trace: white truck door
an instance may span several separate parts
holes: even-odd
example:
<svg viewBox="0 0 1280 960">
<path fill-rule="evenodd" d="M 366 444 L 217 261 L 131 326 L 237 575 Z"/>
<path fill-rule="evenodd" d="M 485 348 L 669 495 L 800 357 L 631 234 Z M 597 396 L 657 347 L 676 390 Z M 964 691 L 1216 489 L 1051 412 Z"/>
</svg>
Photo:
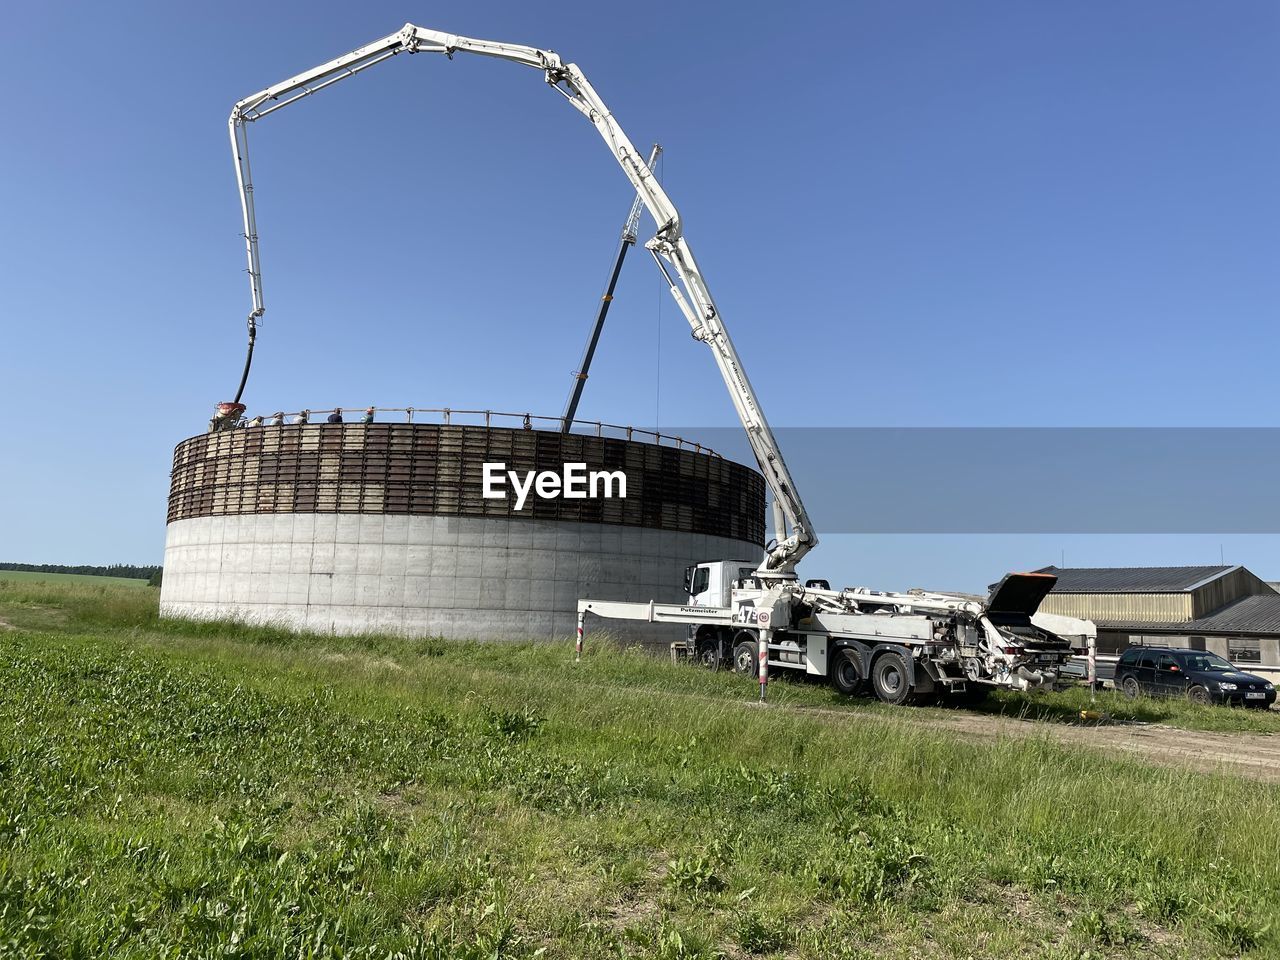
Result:
<svg viewBox="0 0 1280 960">
<path fill-rule="evenodd" d="M 693 570 L 689 590 L 689 604 L 696 606 L 719 606 L 719 582 L 719 575 L 718 564 L 704 563 L 696 566 Z"/>
</svg>

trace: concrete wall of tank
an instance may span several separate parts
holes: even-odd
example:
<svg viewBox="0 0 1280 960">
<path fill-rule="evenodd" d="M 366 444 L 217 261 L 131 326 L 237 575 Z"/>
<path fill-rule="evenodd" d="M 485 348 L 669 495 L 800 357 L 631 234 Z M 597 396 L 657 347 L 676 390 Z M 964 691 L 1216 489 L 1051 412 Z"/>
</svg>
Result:
<svg viewBox="0 0 1280 960">
<path fill-rule="evenodd" d="M 764 484 L 758 472 L 697 450 L 676 449 L 622 439 L 472 426 L 417 424 L 317 424 L 250 428 L 190 438 L 175 449 L 161 604 L 162 615 L 235 619 L 337 633 L 377 631 L 490 639 L 555 638 L 573 634 L 577 598 L 679 602 L 685 566 L 709 559 L 758 558 L 764 531 Z M 628 473 L 627 499 L 539 501 L 519 512 L 511 501 L 481 498 L 483 462 L 504 461 L 511 470 L 558 470 L 569 461 Z M 599 620 L 591 628 L 629 638 L 659 640 L 674 635 L 671 628 Z"/>
<path fill-rule="evenodd" d="M 568 638 L 574 633 L 576 600 L 581 597 L 642 601 L 679 602 L 685 566 L 712 558 L 758 559 L 760 547 L 734 539 L 673 531 L 570 522 L 487 518 L 289 514 L 197 518 L 169 524 L 161 605 L 162 615 L 235 619 L 331 633 L 388 632 L 484 639 Z M 594 620 L 587 629 L 628 639 L 659 642 L 674 637 L 677 628 Z"/>
</svg>

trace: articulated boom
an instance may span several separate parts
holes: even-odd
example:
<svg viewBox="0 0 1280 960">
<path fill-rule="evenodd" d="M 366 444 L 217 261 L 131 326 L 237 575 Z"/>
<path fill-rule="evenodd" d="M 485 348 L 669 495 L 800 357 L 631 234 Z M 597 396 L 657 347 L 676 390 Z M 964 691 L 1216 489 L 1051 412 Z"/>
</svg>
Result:
<svg viewBox="0 0 1280 960">
<path fill-rule="evenodd" d="M 257 322 L 264 312 L 259 245 L 248 156 L 247 125 L 345 78 L 401 53 L 471 53 L 510 61 L 543 71 L 545 80 L 594 125 L 658 225 L 657 234 L 646 245 L 665 276 L 671 292 L 691 328 L 694 337 L 709 345 L 774 499 L 775 544 L 771 546 L 757 573 L 769 581 L 793 581 L 795 565 L 818 541 L 757 398 L 683 233 L 678 211 L 618 123 L 578 67 L 549 50 L 462 37 L 407 24 L 401 30 L 239 101 L 230 114 L 229 127 L 241 198 L 252 303 L 248 319 L 251 357 Z"/>
</svg>

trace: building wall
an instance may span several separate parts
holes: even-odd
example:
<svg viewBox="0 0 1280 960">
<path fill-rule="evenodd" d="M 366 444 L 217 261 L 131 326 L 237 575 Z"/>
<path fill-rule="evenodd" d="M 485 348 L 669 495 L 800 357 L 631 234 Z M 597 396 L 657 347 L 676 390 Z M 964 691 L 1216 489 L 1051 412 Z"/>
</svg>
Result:
<svg viewBox="0 0 1280 960">
<path fill-rule="evenodd" d="M 1192 591 L 1192 618 L 1203 617 L 1242 597 L 1272 592 L 1269 585 L 1246 569 L 1242 567 L 1228 572 Z"/>
<path fill-rule="evenodd" d="M 199 518 L 169 524 L 160 610 L 163 616 L 223 618 L 338 634 L 377 632 L 498 640 L 557 639 L 574 635 L 578 598 L 671 602 L 683 601 L 684 567 L 711 559 L 760 559 L 759 545 L 701 534 L 560 521 L 440 517 L 287 514 Z M 587 630 L 638 640 L 665 641 L 682 634 L 682 628 L 597 620 Z"/>
<path fill-rule="evenodd" d="M 1253 665 L 1280 667 L 1280 638 L 1176 633 L 1134 633 L 1129 629 L 1099 628 L 1098 639 L 1098 653 L 1109 655 L 1119 654 L 1129 647 L 1138 645 L 1179 647 L 1216 653 L 1230 660 L 1246 670 Z"/>
<path fill-rule="evenodd" d="M 1187 593 L 1061 594 L 1050 592 L 1039 608 L 1045 612 L 1091 620 L 1146 623 L 1174 623 L 1192 619 L 1192 596 Z"/>
<path fill-rule="evenodd" d="M 642 527 L 708 534 L 764 544 L 765 479 L 755 470 L 686 444 L 681 448 L 620 438 L 471 425 L 377 423 L 264 426 L 201 435 L 184 440 L 175 450 L 168 507 L 169 522 L 208 516 L 279 514 L 370 514 L 529 518 Z M 502 463 L 515 472 L 561 471 L 570 462 L 584 464 L 589 471 L 622 471 L 627 477 L 627 497 L 530 499 L 519 509 L 514 498 L 484 498 L 484 463 Z"/>
</svg>

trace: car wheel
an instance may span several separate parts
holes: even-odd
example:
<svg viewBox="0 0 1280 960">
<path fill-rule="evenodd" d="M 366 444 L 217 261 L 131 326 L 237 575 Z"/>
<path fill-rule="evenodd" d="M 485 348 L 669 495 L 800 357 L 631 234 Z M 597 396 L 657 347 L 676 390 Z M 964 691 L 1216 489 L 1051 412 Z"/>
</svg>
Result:
<svg viewBox="0 0 1280 960">
<path fill-rule="evenodd" d="M 865 681 L 862 677 L 859 669 L 857 655 L 851 650 L 846 649 L 837 651 L 830 667 L 829 678 L 832 686 L 839 692 L 847 696 L 854 696 L 862 694 L 865 689 Z"/>
<path fill-rule="evenodd" d="M 734 647 L 733 660 L 733 668 L 735 673 L 753 676 L 758 674 L 757 646 L 755 642 L 743 640 Z"/>
<path fill-rule="evenodd" d="M 1128 699 L 1135 699 L 1139 696 L 1140 690 L 1137 680 L 1132 676 L 1126 676 L 1121 683 L 1121 691 Z"/>
<path fill-rule="evenodd" d="M 1201 705 L 1207 705 L 1211 703 L 1212 699 L 1207 688 L 1201 685 L 1196 685 L 1191 687 L 1188 693 L 1189 699 L 1194 703 Z"/>
<path fill-rule="evenodd" d="M 906 664 L 901 655 L 893 652 L 882 653 L 874 662 L 871 671 L 873 688 L 877 697 L 883 702 L 896 705 L 906 704 L 911 696 L 911 688 Z"/>
</svg>

